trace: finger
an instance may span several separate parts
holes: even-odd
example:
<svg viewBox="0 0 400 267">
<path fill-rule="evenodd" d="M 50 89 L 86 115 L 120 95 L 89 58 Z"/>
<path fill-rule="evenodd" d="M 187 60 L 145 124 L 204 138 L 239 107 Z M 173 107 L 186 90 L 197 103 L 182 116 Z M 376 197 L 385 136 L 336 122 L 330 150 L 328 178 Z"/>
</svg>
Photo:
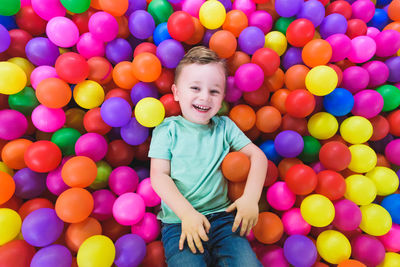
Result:
<svg viewBox="0 0 400 267">
<path fill-rule="evenodd" d="M 235 210 L 236 209 L 236 205 L 237 204 L 233 203 L 226 209 L 226 212 L 231 212 Z"/>
<path fill-rule="evenodd" d="M 201 253 L 204 253 L 204 249 L 201 241 L 198 235 L 196 233 L 193 237 L 195 244 L 198 249 Z"/>
<path fill-rule="evenodd" d="M 208 237 L 205 231 L 204 227 L 199 227 L 198 233 L 200 238 L 204 241 L 208 241 Z"/>
<path fill-rule="evenodd" d="M 192 235 L 188 234 L 187 237 L 187 242 L 189 247 L 192 252 L 193 253 L 195 254 L 196 253 L 196 249 L 194 244 Z"/>
<path fill-rule="evenodd" d="M 185 233 L 181 233 L 180 239 L 179 242 L 179 249 L 182 250 L 184 246 L 184 244 L 186 237 Z"/>
<path fill-rule="evenodd" d="M 235 232 L 238 228 L 242 219 L 242 217 L 241 216 L 237 214 L 235 217 L 234 224 L 233 222 L 232 232 Z"/>
<path fill-rule="evenodd" d="M 247 237 L 250 233 L 255 224 L 253 223 L 256 221 L 252 220 L 254 221 L 250 221 L 252 222 L 250 223 L 246 233 L 246 235 Z"/>
<path fill-rule="evenodd" d="M 204 217 L 203 224 L 205 229 L 207 233 L 208 234 L 211 227 L 210 223 L 206 217 Z"/>
<path fill-rule="evenodd" d="M 240 235 L 243 236 L 247 231 L 248 226 L 249 222 L 247 219 L 243 219 L 241 224 Z"/>
</svg>

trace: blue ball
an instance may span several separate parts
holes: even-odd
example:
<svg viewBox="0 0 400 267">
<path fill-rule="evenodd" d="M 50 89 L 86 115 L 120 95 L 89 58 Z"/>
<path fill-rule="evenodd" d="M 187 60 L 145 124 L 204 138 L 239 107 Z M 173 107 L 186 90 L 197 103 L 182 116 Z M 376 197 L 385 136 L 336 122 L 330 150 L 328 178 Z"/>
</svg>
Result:
<svg viewBox="0 0 400 267">
<path fill-rule="evenodd" d="M 343 116 L 349 113 L 352 109 L 354 105 L 354 100 L 353 96 L 351 92 L 343 88 L 337 88 L 329 94 L 325 96 L 324 97 L 323 101 L 323 105 L 326 111 L 335 116 Z"/>
<path fill-rule="evenodd" d="M 267 158 L 277 165 L 282 159 L 282 158 L 278 153 L 275 148 L 274 141 L 272 140 L 267 140 L 260 145 L 259 148 L 263 151 Z"/>
<path fill-rule="evenodd" d="M 377 0 L 376 2 L 376 6 L 385 6 L 389 4 L 391 4 L 389 3 L 393 0 Z"/>
<path fill-rule="evenodd" d="M 374 27 L 382 31 L 384 27 L 388 24 L 389 20 L 389 19 L 388 15 L 386 11 L 382 9 L 376 8 L 375 11 L 374 15 L 371 20 L 367 23 L 367 26 L 372 27 Z"/>
<path fill-rule="evenodd" d="M 381 206 L 382 206 L 388 211 L 392 218 L 393 223 L 400 224 L 400 194 L 393 194 L 384 198 L 382 202 L 381 201 Z"/>
<path fill-rule="evenodd" d="M 13 16 L 6 16 L 0 15 L 0 24 L 3 25 L 9 32 L 9 30 L 18 28 L 17 23 L 16 25 L 15 17 Z"/>
<path fill-rule="evenodd" d="M 156 46 L 157 46 L 163 41 L 168 39 L 172 39 L 172 38 L 169 33 L 167 27 L 167 22 L 162 22 L 164 23 L 160 23 L 155 29 L 153 33 L 153 40 Z"/>
</svg>

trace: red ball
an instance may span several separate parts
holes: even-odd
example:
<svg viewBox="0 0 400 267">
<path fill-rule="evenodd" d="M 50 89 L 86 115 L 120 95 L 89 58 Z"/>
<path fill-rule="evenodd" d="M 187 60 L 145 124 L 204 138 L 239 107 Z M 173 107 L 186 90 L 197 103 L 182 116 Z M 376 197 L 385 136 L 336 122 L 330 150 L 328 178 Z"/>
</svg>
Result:
<svg viewBox="0 0 400 267">
<path fill-rule="evenodd" d="M 282 118 L 281 128 L 280 128 L 282 131 L 287 130 L 292 130 L 297 132 L 301 135 L 304 136 L 308 134 L 307 121 L 307 119 L 305 118 L 297 118 L 292 116 L 288 114 L 285 114 Z"/>
<path fill-rule="evenodd" d="M 286 173 L 285 177 L 285 181 L 291 191 L 297 195 L 307 195 L 311 193 L 316 188 L 318 180 L 315 171 L 310 167 L 306 165 L 302 164 L 296 164 L 291 167 Z"/>
<path fill-rule="evenodd" d="M 88 110 L 84 116 L 83 120 L 83 124 L 86 131 L 89 132 L 97 133 L 101 135 L 105 135 L 106 134 L 110 131 L 112 127 L 105 123 L 101 117 L 100 108 L 98 107 L 99 108 L 95 108 Z"/>
<path fill-rule="evenodd" d="M 11 41 L 10 45 L 6 52 L 10 57 L 26 57 L 25 47 L 28 42 L 33 38 L 31 34 L 24 30 L 20 29 L 13 29 L 9 31 L 9 33 Z"/>
<path fill-rule="evenodd" d="M 125 142 L 122 140 L 118 139 L 111 142 L 109 144 L 107 153 L 105 157 L 108 163 L 114 168 L 121 166 L 128 165 L 131 163 L 134 157 L 134 152 L 133 147 L 129 145 Z"/>
<path fill-rule="evenodd" d="M 317 174 L 318 182 L 316 189 L 315 188 L 316 193 L 321 194 L 333 201 L 334 200 L 340 199 L 345 194 L 346 190 L 346 184 L 345 180 L 343 176 L 337 172 L 330 170 L 323 170 Z"/>
<path fill-rule="evenodd" d="M 0 247 L 0 266 L 19 267 L 23 267 L 30 266 L 30 263 L 33 257 L 36 252 L 35 248 L 29 244 L 24 240 L 13 240 L 1 246 Z"/>
<path fill-rule="evenodd" d="M 190 14 L 184 11 L 175 11 L 168 19 L 167 25 L 168 31 L 171 37 L 178 41 L 185 41 L 189 39 L 194 33 L 195 32 L 195 28 L 194 23 Z"/>
<path fill-rule="evenodd" d="M 74 14 L 71 19 L 76 25 L 78 28 L 80 36 L 81 35 L 84 33 L 89 32 L 88 23 L 91 16 L 92 15 L 96 12 L 92 9 L 90 9 L 86 11 L 86 12 L 78 14 Z"/>
<path fill-rule="evenodd" d="M 299 118 L 304 118 L 309 115 L 313 112 L 316 105 L 316 103 L 314 95 L 309 92 L 308 90 L 302 89 L 297 89 L 293 91 L 287 96 L 285 103 L 285 107 L 288 114 L 294 117 Z"/>
<path fill-rule="evenodd" d="M 160 98 L 160 100 L 164 106 L 165 110 L 165 116 L 167 117 L 172 116 L 176 116 L 182 113 L 179 105 L 179 102 L 174 100 L 173 94 L 169 93 L 171 94 L 166 94 Z"/>
<path fill-rule="evenodd" d="M 136 46 L 136 47 L 134 51 L 134 57 L 141 53 L 148 52 L 153 54 L 156 55 L 156 51 L 157 47 L 155 44 L 148 42 L 143 42 Z"/>
<path fill-rule="evenodd" d="M 170 93 L 172 92 L 171 87 L 174 82 L 174 71 L 170 69 L 166 68 L 163 68 L 161 74 L 158 79 L 154 82 L 158 89 L 159 93 L 164 94 Z"/>
<path fill-rule="evenodd" d="M 372 141 L 377 141 L 382 139 L 387 136 L 390 130 L 390 125 L 391 123 L 387 120 L 394 119 L 392 118 L 390 113 L 386 120 L 386 118 L 380 115 L 378 115 L 374 117 L 369 119 L 373 127 L 373 133 L 370 139 Z M 400 127 L 398 127 L 398 131 L 397 134 L 391 133 L 399 137 L 400 133 Z M 398 111 L 398 114 L 397 123 L 400 123 L 400 114 Z"/>
<path fill-rule="evenodd" d="M 301 19 L 297 19 L 292 22 L 288 27 L 286 33 L 287 41 L 292 45 L 296 47 L 302 47 L 314 38 L 315 28 L 313 24 L 310 20 L 302 18 Z"/>
<path fill-rule="evenodd" d="M 279 171 L 278 170 L 277 166 L 270 160 L 268 160 L 268 167 L 265 181 L 264 182 L 264 186 L 266 187 L 272 185 L 278 178 Z"/>
<path fill-rule="evenodd" d="M 73 52 L 68 52 L 59 56 L 56 61 L 55 66 L 57 74 L 61 78 L 65 81 L 72 84 L 76 84 L 83 81 L 88 77 L 90 69 L 89 65 L 84 57 L 77 53 Z"/>
<path fill-rule="evenodd" d="M 341 142 L 337 141 L 328 142 L 321 147 L 319 154 L 319 158 L 322 164 L 325 168 L 330 169 L 336 171 L 341 171 L 347 168 L 350 163 L 351 159 L 351 154 L 349 149 L 346 145 Z"/>
<path fill-rule="evenodd" d="M 262 85 L 260 88 L 254 91 L 246 92 L 243 93 L 243 99 L 250 105 L 254 107 L 258 107 L 265 106 L 267 103 L 270 95 L 270 91 L 268 89 L 265 85 Z"/>
<path fill-rule="evenodd" d="M 46 30 L 47 21 L 46 21 L 37 15 L 33 9 L 32 6 L 25 6 L 20 9 L 20 11 L 15 15 L 16 22 L 19 28 L 25 30 L 34 36 L 38 36 L 44 34 Z"/>
<path fill-rule="evenodd" d="M 49 172 L 55 169 L 60 164 L 62 157 L 61 151 L 57 145 L 50 141 L 45 140 L 41 140 L 33 143 L 27 148 L 24 154 L 24 160 L 27 166 L 33 171 L 42 173 Z"/>
<path fill-rule="evenodd" d="M 347 21 L 347 28 L 346 35 L 351 39 L 352 39 L 358 36 L 366 35 L 367 30 L 367 26 L 365 22 L 363 20 L 359 19 L 351 19 Z"/>
<path fill-rule="evenodd" d="M 144 267 L 166 267 L 167 265 L 165 261 L 164 247 L 161 241 L 153 241 L 146 246 L 146 254 L 141 264 Z"/>
<path fill-rule="evenodd" d="M 351 18 L 352 12 L 352 8 L 349 2 L 342 0 L 338 0 L 340 1 L 334 1 L 331 3 L 329 5 L 326 9 L 326 16 L 327 16 L 334 13 L 338 13 L 344 16 L 347 20 Z"/>
<path fill-rule="evenodd" d="M 279 67 L 280 65 L 280 58 L 278 54 L 273 50 L 269 48 L 259 48 L 253 55 L 251 61 L 251 63 L 255 63 L 261 67 L 263 71 L 265 76 L 270 76 L 274 74 Z"/>
<path fill-rule="evenodd" d="M 389 123 L 390 128 L 390 132 L 391 134 L 396 136 L 400 136 L 400 110 L 394 110 L 396 111 L 392 111 L 387 118 L 387 119 Z"/>
<path fill-rule="evenodd" d="M 111 90 L 107 92 L 107 93 L 105 96 L 104 101 L 112 97 L 118 97 L 122 98 L 128 102 L 132 107 L 133 105 L 130 95 L 130 91 L 119 88 L 115 88 Z"/>
</svg>

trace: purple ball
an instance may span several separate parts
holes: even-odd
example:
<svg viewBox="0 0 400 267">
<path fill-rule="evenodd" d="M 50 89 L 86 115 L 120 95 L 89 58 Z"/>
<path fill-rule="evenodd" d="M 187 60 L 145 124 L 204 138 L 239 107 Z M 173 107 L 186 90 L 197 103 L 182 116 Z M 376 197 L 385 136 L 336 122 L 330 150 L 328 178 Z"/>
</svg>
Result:
<svg viewBox="0 0 400 267">
<path fill-rule="evenodd" d="M 94 202 L 94 207 L 91 216 L 92 216 L 97 219 L 97 220 L 102 221 L 109 219 L 112 217 L 112 208 L 114 203 L 116 199 L 116 197 L 110 190 L 104 189 L 100 189 L 102 190 L 97 190 L 94 192 L 92 194 Z"/>
<path fill-rule="evenodd" d="M 171 69 L 176 67 L 184 56 L 185 55 L 185 51 L 182 45 L 179 41 L 172 39 L 166 39 L 159 44 L 156 50 L 156 54 L 160 61 L 163 66 Z"/>
<path fill-rule="evenodd" d="M 126 166 L 122 166 L 115 168 L 110 174 L 108 183 L 110 188 L 113 192 L 119 196 L 125 193 L 132 192 L 134 192 L 137 188 L 139 182 L 139 178 L 135 170 L 130 167 Z"/>
<path fill-rule="evenodd" d="M 389 69 L 386 64 L 380 61 L 370 61 L 364 64 L 362 67 L 368 71 L 369 75 L 369 82 L 368 87 L 373 88 L 381 85 L 384 84 L 389 76 Z"/>
<path fill-rule="evenodd" d="M 31 199 L 40 196 L 46 189 L 46 173 L 39 173 L 35 172 L 28 168 L 24 168 L 17 171 L 13 177 L 15 184 L 15 196 L 25 199 Z"/>
<path fill-rule="evenodd" d="M 142 166 L 138 166 L 134 168 L 136 172 L 139 177 L 139 180 L 140 182 L 146 178 L 150 177 L 150 173 L 149 168 Z"/>
<path fill-rule="evenodd" d="M 369 75 L 368 71 L 363 68 L 359 66 L 353 66 L 346 68 L 343 72 L 343 77 L 342 81 L 341 86 L 342 87 L 348 90 L 353 94 L 359 91 L 364 89 L 368 86 L 369 80 Z"/>
<path fill-rule="evenodd" d="M 60 54 L 58 47 L 54 44 L 47 38 L 43 37 L 34 37 L 26 44 L 25 49 L 26 55 L 30 62 L 37 66 L 45 65 L 52 66 L 55 64 L 56 60 Z"/>
<path fill-rule="evenodd" d="M 302 136 L 298 133 L 294 131 L 290 130 L 286 130 L 281 132 L 275 137 L 274 144 L 275 148 L 280 156 L 290 158 L 298 156 L 302 151 L 304 147 L 304 142 Z"/>
<path fill-rule="evenodd" d="M 129 29 L 133 36 L 139 39 L 146 39 L 152 36 L 153 32 L 155 28 L 155 22 L 151 14 L 144 10 L 136 10 L 129 16 L 128 25 Z"/>
<path fill-rule="evenodd" d="M 376 238 L 372 236 L 364 234 L 362 234 L 355 237 L 351 242 L 352 246 L 352 256 L 356 259 L 362 262 L 368 266 L 376 266 L 380 264 L 384 260 L 385 256 L 385 249 L 382 243 Z"/>
<path fill-rule="evenodd" d="M 379 57 L 388 57 L 393 55 L 397 52 L 400 47 L 400 33 L 395 30 L 384 30 L 375 36 L 374 40 L 375 40 L 377 46 L 375 55 Z"/>
<path fill-rule="evenodd" d="M 5 51 L 9 48 L 11 41 L 11 39 L 8 31 L 1 23 L 0 26 L 0 53 L 4 52 Z"/>
<path fill-rule="evenodd" d="M 122 267 L 139 266 L 146 254 L 146 244 L 144 240 L 140 236 L 136 234 L 126 234 L 119 238 L 115 243 L 116 254 L 114 262 L 118 267 Z"/>
<path fill-rule="evenodd" d="M 388 160 L 392 163 L 396 165 L 400 165 L 400 139 L 394 139 L 388 143 L 385 149 L 385 155 Z"/>
<path fill-rule="evenodd" d="M 133 117 L 128 124 L 125 125 L 121 127 L 120 132 L 122 138 L 127 144 L 135 146 L 135 145 L 139 145 L 146 141 L 149 135 L 149 128 L 143 126 L 137 122 L 136 118 Z"/>
<path fill-rule="evenodd" d="M 299 64 L 303 64 L 302 55 L 302 48 L 291 46 L 293 47 L 288 48 L 283 56 L 282 64 L 284 69 L 286 70 L 295 65 Z"/>
<path fill-rule="evenodd" d="M 0 139 L 9 140 L 17 139 L 18 138 L 22 136 L 26 131 L 28 127 L 28 123 L 26 118 L 21 112 L 11 109 L 3 109 L 5 110 L 0 110 Z"/>
<path fill-rule="evenodd" d="M 321 23 L 323 20 L 325 16 L 325 9 L 323 5 L 320 1 L 316 0 L 311 0 L 313 1 L 308 1 L 303 3 L 300 10 L 297 14 L 297 18 L 304 18 L 309 20 L 313 23 L 314 27 L 318 27 Z"/>
<path fill-rule="evenodd" d="M 69 186 L 65 184 L 61 175 L 62 167 L 62 165 L 60 165 L 54 170 L 49 172 L 46 179 L 46 184 L 49 191 L 53 194 L 58 196 L 59 195 L 66 190 L 70 188 Z"/>
<path fill-rule="evenodd" d="M 104 122 L 110 126 L 115 127 L 120 127 L 126 125 L 130 120 L 132 116 L 132 109 L 129 103 L 125 99 L 118 97 L 111 97 L 103 102 L 100 111 L 101 116 Z"/>
<path fill-rule="evenodd" d="M 63 231 L 64 226 L 64 222 L 58 217 L 54 209 L 46 208 L 41 208 L 30 213 L 24 220 L 22 224 L 21 230 L 24 240 L 33 246 L 38 247 L 42 247 L 47 246 L 51 244 L 57 240 L 61 235 Z"/>
<path fill-rule="evenodd" d="M 122 61 L 132 61 L 133 57 L 133 51 L 131 46 L 130 43 L 126 40 L 122 38 L 117 38 L 107 43 L 105 51 L 107 59 L 113 63 L 115 65 Z"/>
<path fill-rule="evenodd" d="M 61 245 L 55 244 L 41 249 L 36 252 L 31 261 L 30 267 L 51 267 L 55 266 L 62 267 L 70 267 L 72 263 L 72 257 L 71 253 L 67 247 Z"/>
<path fill-rule="evenodd" d="M 133 105 L 135 105 L 142 99 L 148 97 L 158 98 L 158 92 L 157 88 L 153 83 L 139 82 L 138 83 L 134 85 L 132 89 L 130 94 Z"/>
<path fill-rule="evenodd" d="M 215 29 L 211 30 L 207 29 L 204 34 L 202 42 L 204 45 L 208 47 L 209 46 L 209 42 L 212 35 L 219 30 L 221 29 Z"/>
<path fill-rule="evenodd" d="M 78 138 L 78 139 L 75 144 L 75 152 L 77 156 L 84 156 L 88 157 L 94 161 L 96 162 L 99 161 L 104 158 L 107 152 L 108 148 L 108 144 L 105 138 L 101 135 L 97 133 L 87 133 Z"/>
<path fill-rule="evenodd" d="M 387 80 L 388 81 L 394 83 L 400 82 L 400 56 L 396 56 L 396 57 L 389 58 L 389 59 L 385 61 L 385 63 L 387 66 L 389 70 L 389 76 Z"/>
<path fill-rule="evenodd" d="M 217 0 L 220 2 L 224 5 L 226 13 L 227 11 L 228 13 L 231 9 L 232 11 L 232 1 L 230 0 Z"/>
<path fill-rule="evenodd" d="M 322 38 L 325 39 L 329 36 L 334 34 L 339 33 L 345 34 L 347 29 L 347 22 L 346 18 L 342 15 L 337 13 L 333 13 L 325 17 L 319 27 L 320 27 L 319 31 L 321 35 Z"/>
<path fill-rule="evenodd" d="M 286 240 L 284 244 L 283 251 L 284 249 L 284 254 L 289 263 L 295 266 L 302 267 L 312 266 L 315 262 L 317 258 L 317 251 L 316 247 L 312 241 L 307 237 L 303 235 L 290 235 Z"/>
<path fill-rule="evenodd" d="M 353 202 L 347 199 L 343 199 L 338 201 L 334 203 L 335 211 L 335 217 L 332 223 L 337 228 L 341 231 L 351 231 L 357 229 L 361 222 L 362 216 L 361 212 L 358 206 Z"/>
<path fill-rule="evenodd" d="M 363 90 L 359 92 L 354 95 L 354 105 L 351 112 L 355 115 L 358 116 L 362 116 L 368 119 L 374 117 L 380 113 L 381 112 L 384 105 L 384 100 L 381 94 L 374 90 L 366 89 L 368 90 Z"/>
<path fill-rule="evenodd" d="M 133 12 L 137 10 L 146 10 L 147 5 L 147 1 L 145 0 L 128 0 L 128 9 L 125 13 L 126 16 L 128 16 Z"/>
<path fill-rule="evenodd" d="M 239 48 L 244 52 L 250 55 L 254 54 L 257 50 L 264 47 L 265 41 L 265 36 L 263 32 L 260 28 L 253 26 L 249 26 L 242 31 L 239 36 L 238 39 Z"/>
<path fill-rule="evenodd" d="M 302 6 L 303 2 L 303 0 L 276 0 L 275 3 L 275 11 L 282 17 L 291 17 L 296 15 L 300 10 Z"/>
</svg>

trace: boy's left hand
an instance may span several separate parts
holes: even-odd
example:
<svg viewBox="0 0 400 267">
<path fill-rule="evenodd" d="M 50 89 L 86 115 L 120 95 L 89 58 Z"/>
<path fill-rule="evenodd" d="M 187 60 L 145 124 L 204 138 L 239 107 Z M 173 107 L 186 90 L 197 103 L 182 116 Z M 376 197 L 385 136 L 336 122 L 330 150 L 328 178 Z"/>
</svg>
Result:
<svg viewBox="0 0 400 267">
<path fill-rule="evenodd" d="M 258 220 L 258 216 L 259 212 L 258 203 L 251 200 L 243 196 L 240 197 L 226 209 L 226 212 L 231 212 L 237 209 L 237 214 L 236 214 L 232 229 L 232 232 L 235 232 L 241 223 L 240 235 L 243 236 L 244 234 L 249 235 L 250 231 L 256 224 Z"/>
</svg>

